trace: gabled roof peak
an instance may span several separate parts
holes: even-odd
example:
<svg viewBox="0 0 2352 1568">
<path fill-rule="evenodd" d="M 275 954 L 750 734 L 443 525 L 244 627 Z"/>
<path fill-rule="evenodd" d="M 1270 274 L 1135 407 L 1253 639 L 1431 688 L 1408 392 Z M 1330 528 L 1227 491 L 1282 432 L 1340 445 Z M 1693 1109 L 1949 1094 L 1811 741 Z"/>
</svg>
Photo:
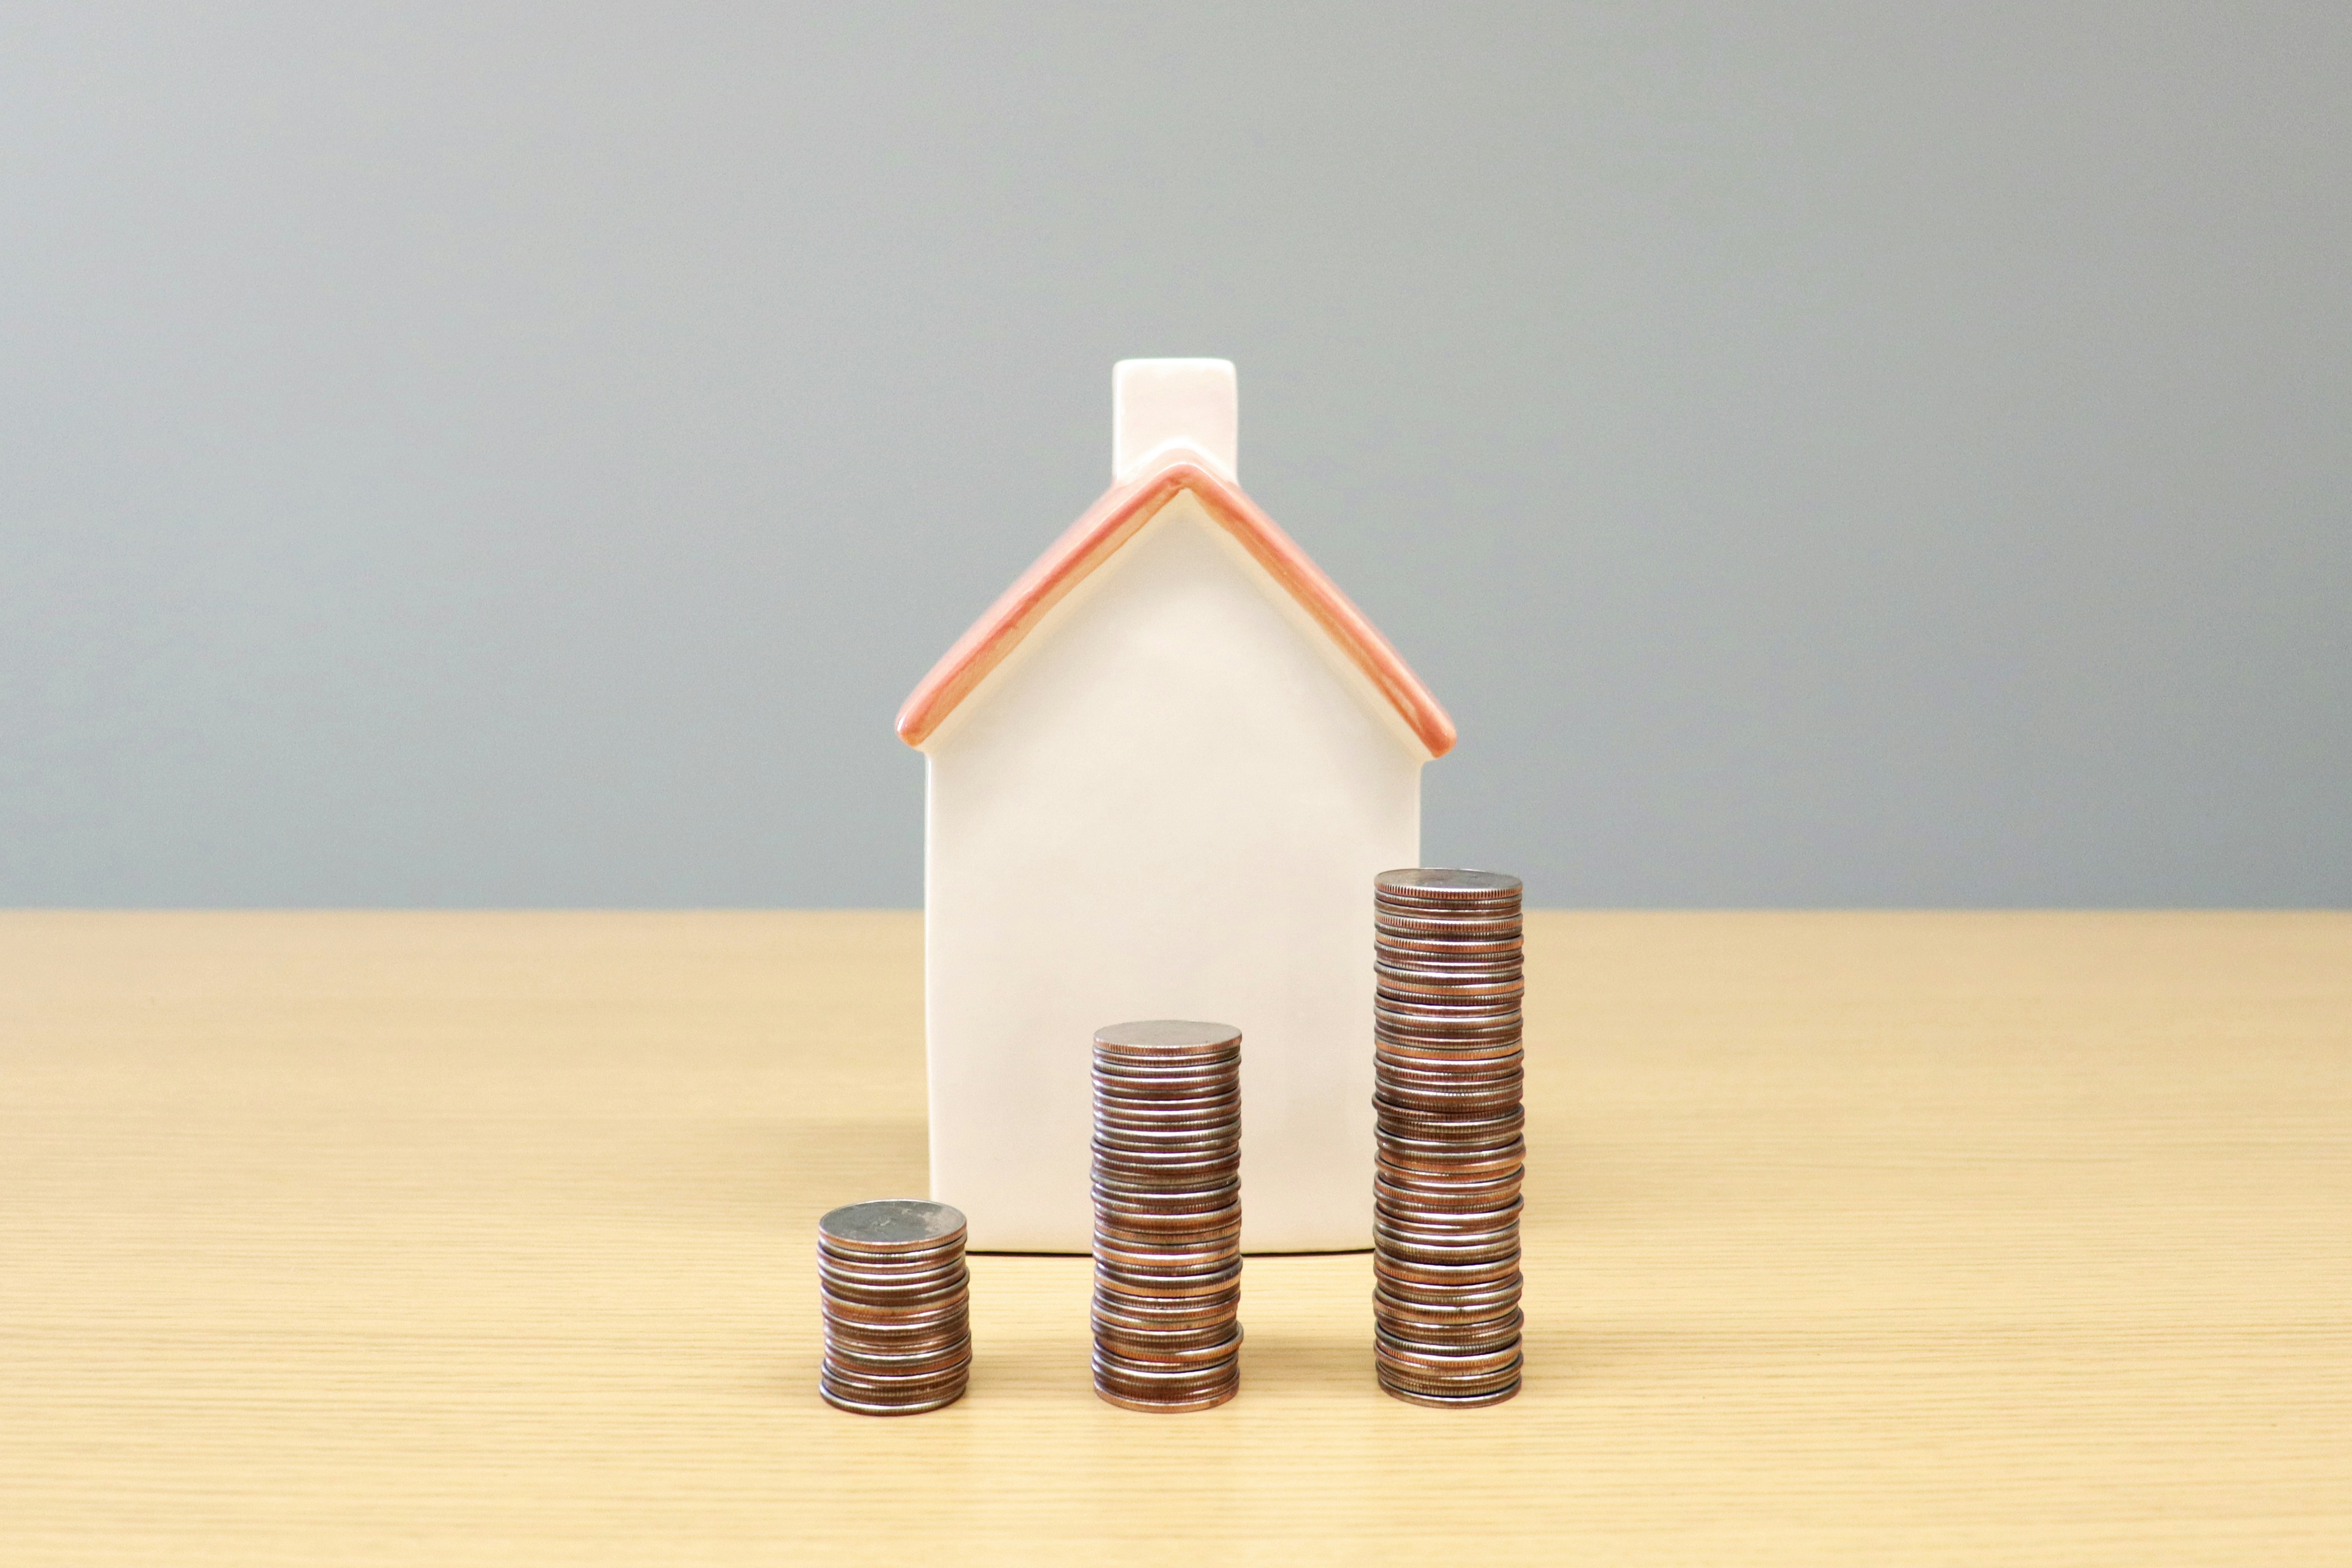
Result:
<svg viewBox="0 0 2352 1568">
<path fill-rule="evenodd" d="M 1457 735 L 1444 708 L 1369 620 L 1207 454 L 1181 444 L 1162 442 L 1148 451 L 1137 471 L 1116 483 L 1029 568 L 938 662 L 903 706 L 897 721 L 898 733 L 908 745 L 922 747 L 958 707 L 1070 591 L 1118 551 L 1168 500 L 1187 490 L 1301 606 L 1349 662 L 1368 678 L 1433 759 L 1452 748 Z"/>
</svg>

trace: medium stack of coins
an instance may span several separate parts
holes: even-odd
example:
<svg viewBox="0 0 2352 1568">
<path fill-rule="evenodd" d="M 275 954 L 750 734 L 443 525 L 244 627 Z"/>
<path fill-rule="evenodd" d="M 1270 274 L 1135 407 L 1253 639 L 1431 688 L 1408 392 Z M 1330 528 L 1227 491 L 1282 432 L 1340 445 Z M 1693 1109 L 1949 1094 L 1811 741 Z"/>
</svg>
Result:
<svg viewBox="0 0 2352 1568">
<path fill-rule="evenodd" d="M 1510 1398 L 1519 1389 L 1522 1365 L 1518 1224 L 1524 1162 L 1521 883 L 1511 876 L 1472 871 L 1409 869 L 1381 873 L 1375 883 L 1377 1170 L 1374 1265 L 1377 1371 L 1383 1388 L 1397 1398 L 1438 1407 L 1492 1405 Z"/>
<path fill-rule="evenodd" d="M 1164 1411 L 1202 1409 L 1228 1401 L 1238 1391 L 1240 1329 L 1240 1031 L 1222 1024 L 1158 1019 L 1111 1026 L 1096 1033 L 1093 1056 L 1094 1379 L 1100 1398 L 1128 1408 Z"/>
<path fill-rule="evenodd" d="M 841 1409 L 879 1416 L 939 1409 L 964 1395 L 971 1359 L 964 1215 L 950 1206 L 921 1200 L 896 1199 L 860 1203 L 834 1209 L 820 1220 L 818 1257 L 824 1344 L 819 1388 L 824 1399 Z"/>
</svg>

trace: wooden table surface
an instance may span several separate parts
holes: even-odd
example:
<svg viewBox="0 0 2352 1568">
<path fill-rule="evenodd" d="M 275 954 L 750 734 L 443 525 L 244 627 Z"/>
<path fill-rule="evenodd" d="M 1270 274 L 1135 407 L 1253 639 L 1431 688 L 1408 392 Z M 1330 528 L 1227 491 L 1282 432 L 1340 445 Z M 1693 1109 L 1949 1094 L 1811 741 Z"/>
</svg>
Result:
<svg viewBox="0 0 2352 1568">
<path fill-rule="evenodd" d="M 1545 915 L 1532 920 L 1528 1385 L 1516 1403 L 1484 1412 L 1430 1412 L 1386 1400 L 1372 1382 L 1366 1255 L 1252 1260 L 1243 1396 L 1217 1412 L 1158 1417 L 1103 1406 L 1088 1392 L 1084 1260 L 977 1258 L 971 1393 L 948 1412 L 887 1422 L 836 1414 L 816 1399 L 813 1221 L 828 1205 L 924 1186 L 919 917 L 907 914 L 30 914 L 0 915 L 0 1561 L 14 1563 L 2352 1563 L 2352 915 Z"/>
</svg>

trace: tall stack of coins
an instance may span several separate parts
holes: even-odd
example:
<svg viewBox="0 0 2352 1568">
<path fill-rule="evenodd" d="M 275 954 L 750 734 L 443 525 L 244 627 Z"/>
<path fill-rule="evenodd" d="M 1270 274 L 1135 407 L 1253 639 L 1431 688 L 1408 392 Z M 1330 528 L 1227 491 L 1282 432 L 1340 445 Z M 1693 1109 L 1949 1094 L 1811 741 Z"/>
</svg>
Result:
<svg viewBox="0 0 2352 1568">
<path fill-rule="evenodd" d="M 1110 1026 L 1095 1034 L 1093 1061 L 1094 1376 L 1097 1395 L 1128 1408 L 1172 1411 L 1208 1408 L 1232 1398 L 1239 1386 L 1240 1204 L 1240 1032 L 1227 1025 L 1157 1019 Z"/>
<path fill-rule="evenodd" d="M 1400 1400 L 1437 1406 L 1482 1406 L 1507 1400 L 1519 1389 L 1522 1365 L 1518 1224 L 1524 1162 L 1521 883 L 1511 876 L 1474 871 L 1408 869 L 1381 873 L 1375 883 L 1377 1168 L 1374 1266 L 1377 1372 L 1383 1388 Z"/>
<path fill-rule="evenodd" d="M 964 1215 L 951 1206 L 921 1200 L 891 1198 L 834 1208 L 820 1220 L 818 1256 L 824 1344 L 819 1388 L 825 1401 L 845 1410 L 881 1416 L 939 1409 L 963 1396 L 971 1361 Z"/>
</svg>

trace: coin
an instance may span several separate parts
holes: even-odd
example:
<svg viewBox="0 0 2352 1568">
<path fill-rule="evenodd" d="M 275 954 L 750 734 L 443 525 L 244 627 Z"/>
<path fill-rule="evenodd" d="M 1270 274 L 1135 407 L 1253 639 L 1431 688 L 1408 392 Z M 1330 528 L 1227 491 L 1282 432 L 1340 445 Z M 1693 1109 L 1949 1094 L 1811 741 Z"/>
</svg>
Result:
<svg viewBox="0 0 2352 1568">
<path fill-rule="evenodd" d="M 1427 897 L 1439 899 L 1489 898 L 1507 899 L 1515 909 L 1522 894 L 1522 883 L 1519 878 L 1504 873 L 1468 869 L 1412 867 L 1382 872 L 1375 879 L 1375 888 L 1380 894 Z"/>
<path fill-rule="evenodd" d="M 967 1227 L 963 1214 L 949 1205 L 920 1199 L 885 1199 L 848 1205 L 827 1212 L 819 1222 L 820 1241 L 832 1240 L 860 1254 L 919 1250 L 960 1240 Z"/>
</svg>

